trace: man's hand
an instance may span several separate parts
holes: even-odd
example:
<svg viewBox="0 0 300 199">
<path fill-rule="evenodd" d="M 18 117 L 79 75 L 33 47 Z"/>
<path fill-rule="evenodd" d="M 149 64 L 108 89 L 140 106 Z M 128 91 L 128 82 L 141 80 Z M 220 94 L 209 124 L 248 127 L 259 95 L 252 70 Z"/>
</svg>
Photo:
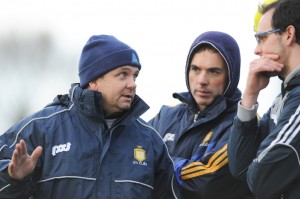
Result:
<svg viewBox="0 0 300 199">
<path fill-rule="evenodd" d="M 42 147 L 37 147 L 33 152 L 31 156 L 27 153 L 27 149 L 24 140 L 20 140 L 20 143 L 16 144 L 16 147 L 13 153 L 11 163 L 10 163 L 8 168 L 8 172 L 11 178 L 18 180 L 20 180 L 24 178 L 30 174 L 34 169 L 36 165 L 37 161 L 40 156 L 42 151 Z"/>
<path fill-rule="evenodd" d="M 253 60 L 250 64 L 250 66 L 247 81 L 246 88 L 243 95 L 242 101 L 242 105 L 247 108 L 252 108 L 252 107 L 257 101 L 258 95 L 261 90 L 265 88 L 266 88 L 269 83 L 269 82 L 271 75 L 265 75 L 268 74 L 272 74 L 281 72 L 284 66 L 282 63 L 278 62 L 279 58 L 279 56 L 275 54 L 267 54 L 263 55 L 257 59 Z"/>
</svg>

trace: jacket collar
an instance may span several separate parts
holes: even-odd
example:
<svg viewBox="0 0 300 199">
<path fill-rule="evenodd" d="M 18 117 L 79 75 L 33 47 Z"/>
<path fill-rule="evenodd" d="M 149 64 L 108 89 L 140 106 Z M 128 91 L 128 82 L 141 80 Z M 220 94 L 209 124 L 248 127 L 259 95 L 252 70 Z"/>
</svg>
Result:
<svg viewBox="0 0 300 199">
<path fill-rule="evenodd" d="M 298 66 L 295 70 L 290 73 L 284 80 L 283 82 L 284 88 L 286 88 L 290 86 L 300 85 L 299 78 L 300 80 L 300 66 Z"/>
<path fill-rule="evenodd" d="M 69 97 L 71 101 L 78 110 L 88 117 L 91 117 L 99 119 L 104 120 L 103 101 L 102 94 L 99 92 L 94 91 L 86 89 L 82 89 L 79 85 L 80 84 L 74 83 L 76 84 L 72 84 L 69 94 Z M 130 109 L 122 114 L 121 115 L 122 118 L 125 117 L 131 118 L 129 119 L 132 120 L 136 119 L 149 109 L 149 107 L 140 97 L 136 95 L 132 103 L 132 105 Z"/>
</svg>

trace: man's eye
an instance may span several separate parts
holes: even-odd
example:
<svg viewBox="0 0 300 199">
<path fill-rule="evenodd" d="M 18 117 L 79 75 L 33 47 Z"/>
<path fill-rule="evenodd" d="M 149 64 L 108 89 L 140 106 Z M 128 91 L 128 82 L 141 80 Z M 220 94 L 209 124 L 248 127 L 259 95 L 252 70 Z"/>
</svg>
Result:
<svg viewBox="0 0 300 199">
<path fill-rule="evenodd" d="M 212 70 L 211 73 L 214 74 L 219 74 L 221 72 L 218 70 Z"/>
<path fill-rule="evenodd" d="M 191 70 L 196 72 L 199 71 L 199 68 L 195 67 L 191 67 Z"/>
<path fill-rule="evenodd" d="M 262 42 L 266 37 L 266 35 L 261 36 L 257 37 L 257 39 L 258 43 Z"/>
<path fill-rule="evenodd" d="M 127 75 L 127 73 L 123 72 L 122 71 L 119 75 L 123 77 L 126 77 Z"/>
</svg>

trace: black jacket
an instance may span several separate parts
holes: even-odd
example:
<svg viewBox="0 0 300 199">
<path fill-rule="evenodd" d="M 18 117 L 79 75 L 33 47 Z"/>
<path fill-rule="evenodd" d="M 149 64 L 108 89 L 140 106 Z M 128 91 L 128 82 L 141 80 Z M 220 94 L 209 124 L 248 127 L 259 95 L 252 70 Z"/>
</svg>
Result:
<svg viewBox="0 0 300 199">
<path fill-rule="evenodd" d="M 300 160 L 299 156 L 300 152 L 300 67 L 299 67 L 289 75 L 282 84 L 282 92 L 275 100 L 273 104 L 266 114 L 259 120 L 256 117 L 249 121 L 242 122 L 237 116 L 235 119 L 230 138 L 229 147 L 229 163 L 232 173 L 236 176 L 242 179 L 247 179 L 250 188 L 258 199 L 300 199 Z"/>
</svg>

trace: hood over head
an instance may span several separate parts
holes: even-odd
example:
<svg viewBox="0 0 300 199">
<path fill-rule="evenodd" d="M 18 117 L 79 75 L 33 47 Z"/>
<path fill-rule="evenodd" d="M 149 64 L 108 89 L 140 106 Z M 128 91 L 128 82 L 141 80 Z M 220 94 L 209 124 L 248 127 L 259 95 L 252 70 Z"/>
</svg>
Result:
<svg viewBox="0 0 300 199">
<path fill-rule="evenodd" d="M 238 88 L 237 87 L 239 82 L 240 74 L 240 68 L 241 60 L 239 47 L 236 41 L 233 37 L 226 33 L 217 31 L 207 31 L 198 36 L 194 41 L 191 46 L 187 57 L 185 74 L 186 76 L 186 82 L 188 90 L 190 91 L 189 81 L 188 78 L 188 74 L 190 66 L 191 61 L 195 52 L 203 45 L 210 45 L 218 51 L 223 58 L 227 66 L 228 74 L 228 83 L 224 90 L 223 96 L 230 98 Z"/>
</svg>

